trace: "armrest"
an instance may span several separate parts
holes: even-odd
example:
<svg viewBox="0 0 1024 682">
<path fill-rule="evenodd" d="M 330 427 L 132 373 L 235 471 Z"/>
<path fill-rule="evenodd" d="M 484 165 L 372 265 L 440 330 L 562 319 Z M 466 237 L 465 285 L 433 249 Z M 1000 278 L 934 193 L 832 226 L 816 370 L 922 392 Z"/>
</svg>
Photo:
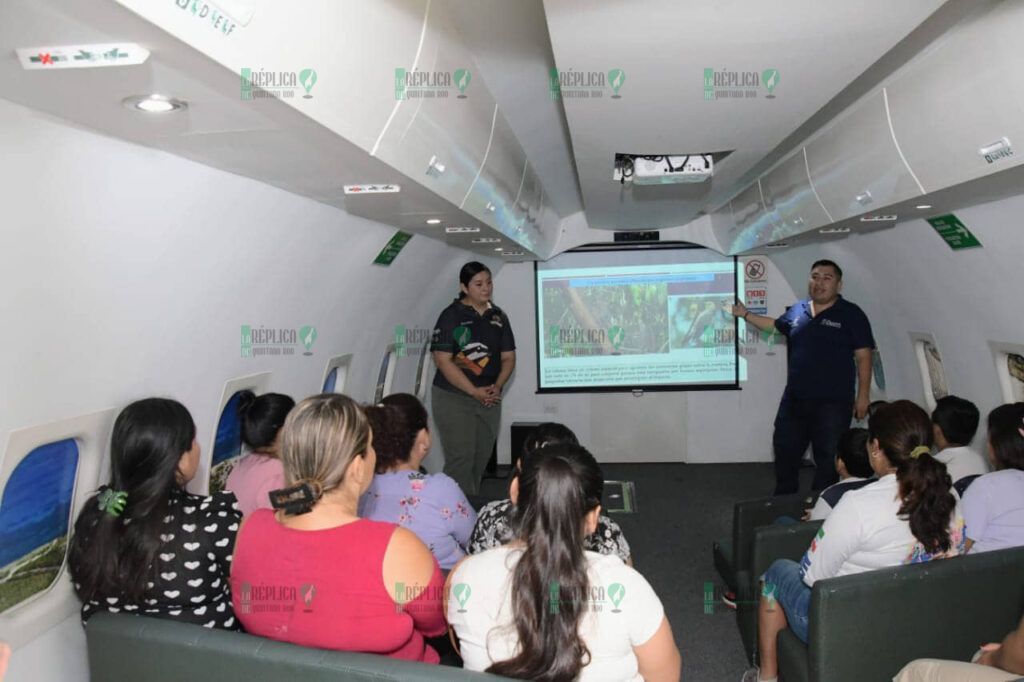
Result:
<svg viewBox="0 0 1024 682">
<path fill-rule="evenodd" d="M 734 504 L 733 531 L 734 564 L 738 570 L 746 570 L 750 567 L 751 553 L 750 549 L 756 527 L 771 525 L 779 517 L 788 516 L 798 519 L 802 516 L 805 505 L 806 495 L 790 495 L 742 501 Z"/>
</svg>

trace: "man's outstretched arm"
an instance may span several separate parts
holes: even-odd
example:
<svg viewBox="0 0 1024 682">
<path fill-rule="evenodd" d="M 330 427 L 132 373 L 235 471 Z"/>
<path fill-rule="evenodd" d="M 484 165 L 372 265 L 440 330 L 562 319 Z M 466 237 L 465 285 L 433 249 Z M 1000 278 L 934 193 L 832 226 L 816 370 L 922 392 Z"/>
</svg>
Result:
<svg viewBox="0 0 1024 682">
<path fill-rule="evenodd" d="M 741 318 L 761 331 L 775 331 L 775 319 L 770 317 L 751 313 L 742 302 L 737 300 L 735 304 L 729 307 L 729 312 L 736 317 Z"/>
</svg>

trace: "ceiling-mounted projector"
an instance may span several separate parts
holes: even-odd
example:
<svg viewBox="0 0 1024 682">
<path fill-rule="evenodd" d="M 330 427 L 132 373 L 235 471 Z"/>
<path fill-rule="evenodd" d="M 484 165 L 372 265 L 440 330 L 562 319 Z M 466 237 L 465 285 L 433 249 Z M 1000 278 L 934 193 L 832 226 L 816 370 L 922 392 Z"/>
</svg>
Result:
<svg viewBox="0 0 1024 682">
<path fill-rule="evenodd" d="M 640 185 L 687 183 L 702 183 L 713 176 L 713 159 L 711 154 L 692 154 L 690 155 L 617 155 L 613 179 L 623 182 L 630 181 Z"/>
</svg>

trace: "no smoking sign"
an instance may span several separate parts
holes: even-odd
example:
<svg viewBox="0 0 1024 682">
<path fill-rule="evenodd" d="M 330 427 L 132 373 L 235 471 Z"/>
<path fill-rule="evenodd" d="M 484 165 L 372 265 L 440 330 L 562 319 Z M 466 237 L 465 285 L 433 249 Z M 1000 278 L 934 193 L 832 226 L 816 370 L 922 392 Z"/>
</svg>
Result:
<svg viewBox="0 0 1024 682">
<path fill-rule="evenodd" d="M 766 277 L 766 267 L 764 261 L 759 259 L 749 259 L 745 265 L 745 275 L 747 280 L 756 281 L 763 281 Z"/>
</svg>

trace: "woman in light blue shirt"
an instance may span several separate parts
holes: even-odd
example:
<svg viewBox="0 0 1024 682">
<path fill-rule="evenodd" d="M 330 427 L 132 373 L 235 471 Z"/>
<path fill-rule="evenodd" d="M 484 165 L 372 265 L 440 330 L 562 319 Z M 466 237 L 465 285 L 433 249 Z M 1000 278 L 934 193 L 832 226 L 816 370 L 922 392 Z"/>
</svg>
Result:
<svg viewBox="0 0 1024 682">
<path fill-rule="evenodd" d="M 974 480 L 963 496 L 963 505 L 968 551 L 974 553 L 1020 546 L 1024 546 L 1024 434 L 1020 429 L 1024 415 L 1024 401 L 996 407 L 988 416 L 988 455 L 995 470 Z"/>
<path fill-rule="evenodd" d="M 409 394 L 395 394 L 385 398 L 380 405 L 366 409 L 373 433 L 373 443 L 377 454 L 376 473 L 370 487 L 360 500 L 359 517 L 395 523 L 412 531 L 428 546 L 443 570 L 450 570 L 463 556 L 477 517 L 476 513 L 455 480 L 443 473 L 429 474 L 420 472 L 420 465 L 430 450 L 431 440 L 426 410 L 417 398 Z"/>
</svg>

